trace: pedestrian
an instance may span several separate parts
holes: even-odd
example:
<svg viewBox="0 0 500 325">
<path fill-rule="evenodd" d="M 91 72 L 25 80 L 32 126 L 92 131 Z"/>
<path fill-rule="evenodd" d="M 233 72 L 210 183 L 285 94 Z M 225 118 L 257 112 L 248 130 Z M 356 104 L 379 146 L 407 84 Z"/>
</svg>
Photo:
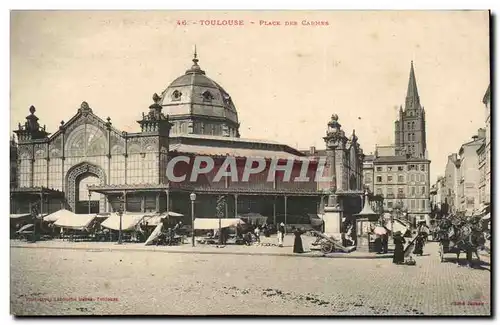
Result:
<svg viewBox="0 0 500 325">
<path fill-rule="evenodd" d="M 166 238 L 166 245 L 170 246 L 172 243 L 172 241 L 173 233 L 171 228 L 169 228 L 167 229 Z"/>
<path fill-rule="evenodd" d="M 283 244 L 285 232 L 285 227 L 284 223 L 280 223 L 277 230 L 278 243 L 279 247 L 283 247 Z"/>
<path fill-rule="evenodd" d="M 388 250 L 388 234 L 386 233 L 382 235 L 382 253 L 387 254 Z"/>
<path fill-rule="evenodd" d="M 260 230 L 259 226 L 256 226 L 254 230 L 254 232 L 256 239 L 257 242 L 260 243 Z"/>
<path fill-rule="evenodd" d="M 382 243 L 381 236 L 378 234 L 376 234 L 375 243 L 374 241 L 375 246 L 375 250 L 377 254 L 381 254 L 382 252 Z"/>
<path fill-rule="evenodd" d="M 247 232 L 247 233 L 243 235 L 243 238 L 245 245 L 250 246 L 252 242 L 252 235 L 250 231 Z"/>
<path fill-rule="evenodd" d="M 304 253 L 303 245 L 301 237 L 301 235 L 305 232 L 300 229 L 297 228 L 296 230 L 295 228 L 293 232 L 295 236 L 294 243 L 293 252 L 296 253 Z"/>
<path fill-rule="evenodd" d="M 394 233 L 394 237 L 393 238 L 395 246 L 393 258 L 393 263 L 396 264 L 402 264 L 404 261 L 404 245 L 406 242 L 402 235 L 400 231 L 398 231 Z"/>
<path fill-rule="evenodd" d="M 425 241 L 423 233 L 419 233 L 416 238 L 415 241 L 415 247 L 413 253 L 413 254 L 422 256 L 423 254 L 423 249 Z"/>
</svg>

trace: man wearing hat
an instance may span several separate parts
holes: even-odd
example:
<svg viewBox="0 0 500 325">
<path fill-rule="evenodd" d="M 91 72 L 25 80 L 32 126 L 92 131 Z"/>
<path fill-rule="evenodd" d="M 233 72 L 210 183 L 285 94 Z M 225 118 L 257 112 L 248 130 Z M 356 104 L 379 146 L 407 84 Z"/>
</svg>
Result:
<svg viewBox="0 0 500 325">
<path fill-rule="evenodd" d="M 279 247 L 283 247 L 283 243 L 285 234 L 285 226 L 283 222 L 279 224 L 277 231 L 278 243 Z"/>
</svg>

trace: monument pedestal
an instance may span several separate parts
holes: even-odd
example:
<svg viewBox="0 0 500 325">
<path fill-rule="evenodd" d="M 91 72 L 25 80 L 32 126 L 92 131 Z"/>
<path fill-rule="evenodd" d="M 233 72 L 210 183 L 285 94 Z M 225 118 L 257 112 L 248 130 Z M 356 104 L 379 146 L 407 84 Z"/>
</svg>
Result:
<svg viewBox="0 0 500 325">
<path fill-rule="evenodd" d="M 324 223 L 324 233 L 328 236 L 330 236 L 338 240 L 342 241 L 342 237 L 341 233 L 342 229 L 342 210 L 337 206 L 333 207 L 324 207 L 324 215 L 323 219 Z"/>
</svg>

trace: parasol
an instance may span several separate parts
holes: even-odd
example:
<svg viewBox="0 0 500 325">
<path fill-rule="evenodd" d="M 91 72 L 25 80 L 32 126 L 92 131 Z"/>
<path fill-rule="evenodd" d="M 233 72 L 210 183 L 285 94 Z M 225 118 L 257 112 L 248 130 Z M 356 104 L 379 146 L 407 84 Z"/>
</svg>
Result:
<svg viewBox="0 0 500 325">
<path fill-rule="evenodd" d="M 387 234 L 387 229 L 381 226 L 378 226 L 374 228 L 373 233 L 377 235 L 383 235 Z"/>
</svg>

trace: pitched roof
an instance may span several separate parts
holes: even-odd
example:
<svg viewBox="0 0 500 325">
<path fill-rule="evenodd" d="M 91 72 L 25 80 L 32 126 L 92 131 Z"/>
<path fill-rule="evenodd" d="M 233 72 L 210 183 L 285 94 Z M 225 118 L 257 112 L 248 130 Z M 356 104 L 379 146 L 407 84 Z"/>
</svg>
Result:
<svg viewBox="0 0 500 325">
<path fill-rule="evenodd" d="M 188 154 L 194 154 L 210 156 L 220 156 L 243 157 L 248 157 L 272 159 L 272 158 L 285 159 L 292 159 L 296 160 L 303 159 L 307 159 L 307 157 L 303 157 L 283 151 L 273 150 L 266 150 L 243 148 L 237 148 L 221 147 L 197 145 L 183 144 L 174 144 L 170 146 L 169 150 L 174 152 Z"/>
</svg>

